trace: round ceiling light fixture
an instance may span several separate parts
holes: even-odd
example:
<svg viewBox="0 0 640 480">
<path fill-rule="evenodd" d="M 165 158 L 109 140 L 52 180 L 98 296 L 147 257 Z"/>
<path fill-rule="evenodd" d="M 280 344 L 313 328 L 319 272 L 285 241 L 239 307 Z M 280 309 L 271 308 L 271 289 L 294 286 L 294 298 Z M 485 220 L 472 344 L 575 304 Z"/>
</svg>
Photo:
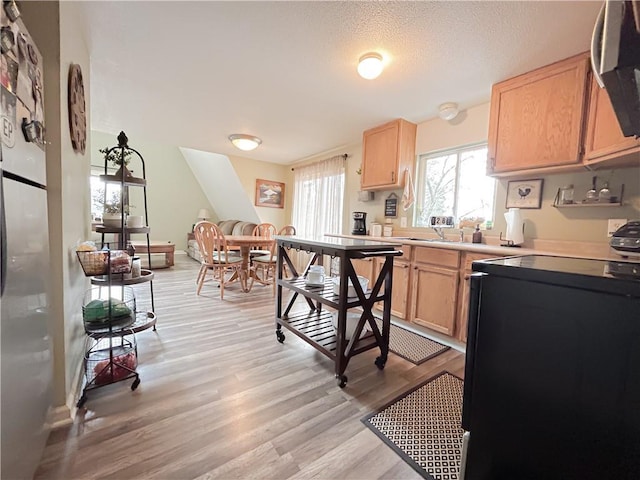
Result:
<svg viewBox="0 0 640 480">
<path fill-rule="evenodd" d="M 447 121 L 451 120 L 457 116 L 459 112 L 458 104 L 453 102 L 442 103 L 438 108 L 439 112 L 438 114 L 440 118 Z"/>
<path fill-rule="evenodd" d="M 358 65 L 357 70 L 360 76 L 366 79 L 374 79 L 378 77 L 381 73 L 383 69 L 383 59 L 382 55 L 374 52 L 369 52 L 360 57 Z"/>
<path fill-rule="evenodd" d="M 256 148 L 262 143 L 261 139 L 255 136 L 244 134 L 233 134 L 228 137 L 234 146 L 239 149 L 245 151 L 250 151 Z"/>
</svg>

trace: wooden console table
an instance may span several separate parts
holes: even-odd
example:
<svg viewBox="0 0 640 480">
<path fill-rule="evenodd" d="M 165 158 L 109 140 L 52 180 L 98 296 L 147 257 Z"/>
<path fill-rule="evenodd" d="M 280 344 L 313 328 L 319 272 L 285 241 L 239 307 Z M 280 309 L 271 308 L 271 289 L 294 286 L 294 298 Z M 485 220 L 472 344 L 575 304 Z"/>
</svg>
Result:
<svg viewBox="0 0 640 480">
<path fill-rule="evenodd" d="M 141 242 L 142 243 L 132 242 L 132 244 L 135 249 L 136 253 L 163 254 L 165 255 L 165 262 L 163 266 L 158 266 L 154 268 L 167 268 L 174 265 L 175 244 L 168 242 L 159 242 L 151 242 L 147 247 L 147 243 Z M 147 267 L 151 270 L 151 264 Z"/>
<path fill-rule="evenodd" d="M 285 341 L 283 326 L 335 362 L 335 375 L 341 388 L 346 385 L 347 379 L 344 373 L 351 357 L 368 350 L 378 347 L 381 355 L 376 358 L 375 365 L 382 370 L 387 362 L 389 342 L 393 257 L 403 254 L 395 248 L 402 246 L 397 243 L 333 237 L 303 238 L 295 236 L 276 236 L 277 247 L 277 294 L 275 319 L 277 340 L 281 343 Z M 307 286 L 305 280 L 311 264 L 323 265 L 323 255 L 340 258 L 340 282 L 339 295 L 333 295 L 333 279 L 327 275 L 324 286 Z M 368 293 L 363 291 L 352 264 L 351 259 L 367 258 L 375 256 L 385 257 L 385 262 L 377 278 L 372 284 Z M 300 276 L 287 253 L 288 249 L 304 250 L 314 255 Z M 363 309 L 359 321 L 350 339 L 346 339 L 347 310 L 355 307 Z M 298 295 L 303 295 L 309 307 L 310 311 L 290 312 Z M 378 326 L 372 312 L 374 304 L 381 301 L 383 305 L 382 332 Z M 295 292 L 283 310 L 283 288 Z M 337 311 L 337 326 L 335 331 L 332 322 L 334 312 L 321 310 L 323 304 Z M 348 280 L 352 282 L 358 297 L 348 298 Z M 291 277 L 285 279 L 283 274 L 285 262 L 291 273 Z M 371 332 L 361 335 L 367 323 Z M 384 282 L 384 293 L 380 292 Z"/>
</svg>

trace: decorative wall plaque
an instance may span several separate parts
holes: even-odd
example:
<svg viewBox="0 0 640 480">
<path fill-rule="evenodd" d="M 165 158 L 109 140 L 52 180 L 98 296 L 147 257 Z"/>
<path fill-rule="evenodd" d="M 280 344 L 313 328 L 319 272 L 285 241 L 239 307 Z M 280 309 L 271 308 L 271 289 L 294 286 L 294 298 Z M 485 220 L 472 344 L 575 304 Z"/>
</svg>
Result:
<svg viewBox="0 0 640 480">
<path fill-rule="evenodd" d="M 393 218 L 397 217 L 397 208 L 398 198 L 395 193 L 391 193 L 385 200 L 385 217 Z"/>
<path fill-rule="evenodd" d="M 68 89 L 69 123 L 71 140 L 73 148 L 76 153 L 84 154 L 86 147 L 86 122 L 85 99 L 83 80 L 80 64 L 71 64 L 69 72 Z"/>
</svg>

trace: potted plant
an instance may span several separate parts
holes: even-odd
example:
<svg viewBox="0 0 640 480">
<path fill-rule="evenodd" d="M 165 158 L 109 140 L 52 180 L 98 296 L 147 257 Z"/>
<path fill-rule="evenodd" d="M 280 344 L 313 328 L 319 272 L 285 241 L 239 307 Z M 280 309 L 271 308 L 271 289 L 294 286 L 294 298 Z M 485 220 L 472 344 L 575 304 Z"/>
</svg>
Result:
<svg viewBox="0 0 640 480">
<path fill-rule="evenodd" d="M 107 146 L 103 148 L 98 151 L 103 154 L 105 161 L 119 167 L 115 174 L 116 176 L 120 176 L 124 173 L 125 176 L 132 176 L 132 172 L 127 169 L 127 165 L 128 165 L 130 161 L 130 157 L 132 153 L 130 150 L 117 147 L 110 150 Z"/>
<path fill-rule="evenodd" d="M 112 192 L 111 197 L 104 202 L 103 207 L 102 223 L 106 226 L 113 227 L 120 227 L 122 224 L 122 216 L 125 215 L 125 222 L 131 206 L 127 204 L 121 205 L 120 192 Z"/>
</svg>

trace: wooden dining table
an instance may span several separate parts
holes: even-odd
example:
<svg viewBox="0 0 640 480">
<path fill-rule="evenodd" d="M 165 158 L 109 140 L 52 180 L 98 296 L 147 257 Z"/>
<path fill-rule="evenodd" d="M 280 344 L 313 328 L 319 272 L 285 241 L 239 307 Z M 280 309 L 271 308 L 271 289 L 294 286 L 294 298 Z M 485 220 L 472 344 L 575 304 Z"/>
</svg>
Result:
<svg viewBox="0 0 640 480">
<path fill-rule="evenodd" d="M 252 248 L 259 247 L 265 247 L 265 250 L 271 248 L 275 241 L 273 238 L 265 236 L 241 235 L 227 235 L 225 238 L 228 246 L 235 246 L 239 247 L 242 258 L 242 262 L 240 270 L 231 277 L 229 281 L 233 280 L 239 276 L 242 289 L 245 292 L 249 292 L 253 282 L 249 282 L 250 278 L 260 280 L 250 268 L 250 252 Z"/>
</svg>

